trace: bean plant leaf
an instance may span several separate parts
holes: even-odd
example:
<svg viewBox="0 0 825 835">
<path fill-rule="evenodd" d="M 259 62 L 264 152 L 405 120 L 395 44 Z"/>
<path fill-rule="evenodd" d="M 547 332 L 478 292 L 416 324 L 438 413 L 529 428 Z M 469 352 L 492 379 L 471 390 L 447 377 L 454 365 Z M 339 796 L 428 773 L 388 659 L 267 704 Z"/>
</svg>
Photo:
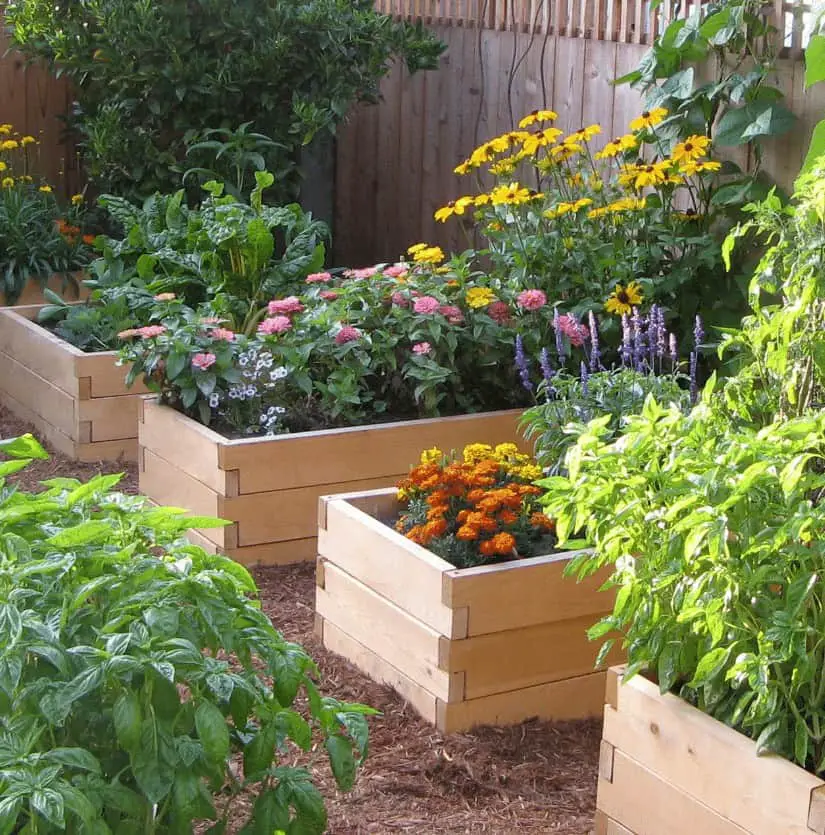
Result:
<svg viewBox="0 0 825 835">
<path fill-rule="evenodd" d="M 215 762 L 224 762 L 229 754 L 230 741 L 228 729 L 225 718 L 221 712 L 212 702 L 202 701 L 195 710 L 195 723 L 200 740 L 207 758 Z"/>
<path fill-rule="evenodd" d="M 340 734 L 332 734 L 325 740 L 325 746 L 329 756 L 331 768 L 337 784 L 340 789 L 345 791 L 351 789 L 354 783 L 356 772 L 356 764 L 350 740 Z"/>
<path fill-rule="evenodd" d="M 813 34 L 805 50 L 805 88 L 807 89 L 812 86 L 825 80 L 825 35 L 821 34 Z"/>
</svg>

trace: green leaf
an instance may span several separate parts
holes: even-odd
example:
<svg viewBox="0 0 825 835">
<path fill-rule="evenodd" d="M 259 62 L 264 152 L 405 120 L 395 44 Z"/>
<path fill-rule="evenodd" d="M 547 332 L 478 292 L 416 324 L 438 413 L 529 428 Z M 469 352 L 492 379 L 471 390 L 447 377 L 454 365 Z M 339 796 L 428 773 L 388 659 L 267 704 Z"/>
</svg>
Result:
<svg viewBox="0 0 825 835">
<path fill-rule="evenodd" d="M 345 737 L 334 733 L 325 740 L 325 747 L 328 753 L 332 771 L 339 789 L 347 792 L 354 784 L 357 768 L 351 742 Z"/>
<path fill-rule="evenodd" d="M 47 755 L 48 759 L 78 770 L 94 773 L 101 773 L 101 766 L 97 758 L 88 750 L 81 748 L 58 747 L 49 750 Z"/>
<path fill-rule="evenodd" d="M 96 520 L 90 520 L 66 529 L 47 539 L 46 543 L 56 548 L 70 548 L 97 542 L 104 543 L 112 537 L 112 525 L 110 521 Z"/>
<path fill-rule="evenodd" d="M 805 89 L 825 80 L 825 35 L 819 34 L 813 34 L 806 48 L 804 57 L 805 61 Z"/>
<path fill-rule="evenodd" d="M 0 440 L 0 451 L 10 457 L 15 458 L 48 460 L 49 455 L 31 433 L 28 433 L 19 437 L 5 440 Z"/>
<path fill-rule="evenodd" d="M 716 676 L 726 664 L 732 648 L 730 647 L 719 647 L 705 654 L 700 660 L 697 666 L 693 679 L 690 683 L 690 687 L 697 688 L 703 686 Z"/>
<path fill-rule="evenodd" d="M 34 790 L 30 797 L 30 803 L 33 811 L 43 818 L 47 822 L 60 829 L 65 828 L 64 809 L 64 802 L 62 797 L 56 790 L 48 788 Z"/>
<path fill-rule="evenodd" d="M 140 744 L 142 713 L 139 699 L 133 691 L 126 691 L 119 696 L 113 707 L 113 715 L 116 737 L 119 745 L 125 750 L 130 752 L 136 749 Z"/>
<path fill-rule="evenodd" d="M 195 713 L 195 723 L 198 735 L 207 758 L 216 763 L 224 763 L 229 754 L 230 746 L 230 738 L 226 720 L 221 711 L 213 703 L 203 700 L 198 706 Z"/>
<path fill-rule="evenodd" d="M 244 765 L 244 773 L 247 779 L 253 779 L 271 766 L 275 756 L 275 748 L 277 740 L 277 727 L 271 723 L 260 729 L 253 739 L 244 749 L 243 759 Z"/>
<path fill-rule="evenodd" d="M 800 172 L 800 175 L 807 173 L 813 168 L 815 164 L 825 153 L 825 120 L 821 120 L 815 125 L 807 153 Z"/>
<path fill-rule="evenodd" d="M 17 829 L 18 817 L 20 815 L 23 805 L 23 799 L 20 797 L 7 797 L 0 800 L 0 835 L 9 835 Z"/>
<path fill-rule="evenodd" d="M 797 717 L 795 722 L 794 743 L 794 756 L 798 764 L 804 768 L 807 766 L 810 735 L 807 727 L 804 721 Z"/>
</svg>

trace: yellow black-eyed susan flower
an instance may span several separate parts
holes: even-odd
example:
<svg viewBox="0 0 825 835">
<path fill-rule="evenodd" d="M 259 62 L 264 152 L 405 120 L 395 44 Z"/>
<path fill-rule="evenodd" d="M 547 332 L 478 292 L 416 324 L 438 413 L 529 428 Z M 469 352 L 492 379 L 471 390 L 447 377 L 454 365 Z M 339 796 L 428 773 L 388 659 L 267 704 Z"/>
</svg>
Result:
<svg viewBox="0 0 825 835">
<path fill-rule="evenodd" d="M 661 123 L 668 114 L 668 112 L 665 108 L 659 107 L 649 111 L 645 111 L 637 118 L 630 122 L 630 129 L 634 132 L 652 128 Z"/>
<path fill-rule="evenodd" d="M 636 282 L 631 282 L 624 286 L 619 283 L 605 304 L 605 309 L 609 312 L 618 315 L 628 314 L 632 312 L 633 307 L 637 306 L 642 302 L 643 298 L 640 285 Z"/>
</svg>

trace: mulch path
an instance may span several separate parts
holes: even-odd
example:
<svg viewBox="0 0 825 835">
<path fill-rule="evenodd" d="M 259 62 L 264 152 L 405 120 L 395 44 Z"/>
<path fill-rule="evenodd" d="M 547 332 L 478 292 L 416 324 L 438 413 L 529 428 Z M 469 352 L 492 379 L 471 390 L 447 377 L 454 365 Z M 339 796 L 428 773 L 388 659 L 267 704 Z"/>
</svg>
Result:
<svg viewBox="0 0 825 835">
<path fill-rule="evenodd" d="M 328 768 L 317 757 L 316 782 L 327 800 L 330 818 L 329 835 L 372 835 L 376 833 L 414 833 L 420 835 L 463 833 L 588 835 L 592 828 L 601 726 L 599 721 L 551 723 L 532 720 L 510 728 L 484 727 L 471 733 L 442 735 L 424 721 L 388 687 L 372 681 L 343 659 L 322 649 L 313 633 L 314 597 L 314 565 L 303 564 L 253 569 L 264 609 L 287 639 L 303 644 L 319 664 L 322 691 L 341 699 L 369 704 L 383 713 L 371 720 L 370 752 L 353 791 L 345 795 L 337 791 Z M 37 489 L 38 481 L 60 475 L 86 479 L 100 472 L 124 472 L 121 490 L 137 493 L 137 474 L 135 464 L 82 464 L 53 453 L 49 461 L 37 462 L 13 479 L 26 489 Z M 30 429 L 0 406 L 0 439 L 22 434 Z M 239 820 L 246 804 L 238 804 Z"/>
</svg>

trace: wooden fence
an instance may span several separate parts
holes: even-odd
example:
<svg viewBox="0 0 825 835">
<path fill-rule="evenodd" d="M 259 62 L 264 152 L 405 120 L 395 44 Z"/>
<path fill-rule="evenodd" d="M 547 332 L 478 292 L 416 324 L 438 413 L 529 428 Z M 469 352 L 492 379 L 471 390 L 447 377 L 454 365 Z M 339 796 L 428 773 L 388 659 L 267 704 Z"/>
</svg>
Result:
<svg viewBox="0 0 825 835">
<path fill-rule="evenodd" d="M 397 65 L 382 84 L 383 101 L 379 105 L 356 107 L 338 133 L 334 232 L 336 263 L 356 265 L 398 258 L 413 242 L 426 241 L 461 250 L 468 242 L 459 222 L 435 223 L 433 211 L 470 187 L 452 171 L 481 141 L 509 130 L 520 117 L 534 109 L 548 107 L 560 114 L 556 125 L 567 131 L 597 122 L 603 128 L 593 147 L 627 130 L 628 122 L 642 110 L 642 96 L 628 86 L 614 86 L 613 80 L 636 68 L 664 21 L 691 14 L 695 4 L 664 0 L 653 14 L 648 0 L 377 0 L 382 11 L 430 25 L 447 46 L 439 70 L 412 75 Z M 802 53 L 811 26 L 810 6 L 775 2 L 774 15 L 780 20 L 775 47 L 780 53 L 775 84 L 785 93 L 785 104 L 801 118 L 790 134 L 765 143 L 764 171 L 782 185 L 790 188 L 803 159 L 812 127 L 825 113 L 825 92 L 817 88 L 805 93 Z M 745 167 L 751 162 L 742 148 L 729 155 Z M 715 74 L 713 65 L 700 69 L 709 80 Z"/>
<path fill-rule="evenodd" d="M 71 97 L 68 85 L 64 80 L 56 79 L 44 68 L 37 66 L 27 66 L 20 53 L 8 52 L 8 39 L 2 28 L 2 15 L 0 15 L 0 123 L 11 123 L 19 133 L 36 137 L 40 143 L 32 152 L 35 158 L 35 169 L 64 196 L 79 190 L 81 184 L 77 156 L 73 145 L 64 138 L 64 117 L 71 109 Z"/>
</svg>

